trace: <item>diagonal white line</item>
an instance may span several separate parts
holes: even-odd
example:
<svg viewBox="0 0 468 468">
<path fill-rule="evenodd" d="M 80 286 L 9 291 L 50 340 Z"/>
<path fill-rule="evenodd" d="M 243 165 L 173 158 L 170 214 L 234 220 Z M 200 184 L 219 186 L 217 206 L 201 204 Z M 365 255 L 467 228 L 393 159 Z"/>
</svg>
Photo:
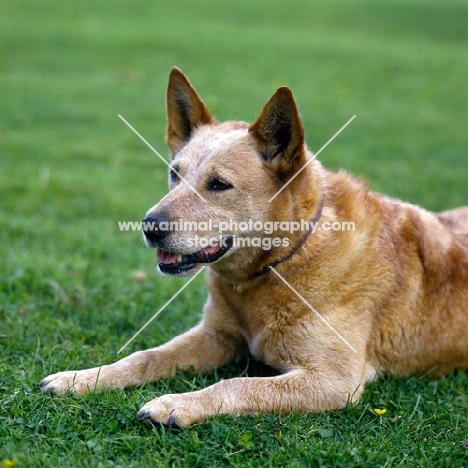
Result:
<svg viewBox="0 0 468 468">
<path fill-rule="evenodd" d="M 194 276 L 190 278 L 190 280 L 181 287 L 177 293 L 173 295 L 171 299 L 170 299 L 150 318 L 133 336 L 116 354 L 119 354 L 139 335 L 158 315 L 178 296 L 197 276 L 207 267 L 203 266 Z"/>
<path fill-rule="evenodd" d="M 188 185 L 191 190 L 204 202 L 206 201 L 191 184 L 184 179 L 165 159 L 158 151 L 154 149 L 152 145 L 121 115 L 119 113 L 118 116 L 138 137 L 158 156 L 172 171 L 174 171 L 181 180 Z"/>
<path fill-rule="evenodd" d="M 345 343 L 354 353 L 357 353 L 356 349 L 352 347 L 352 345 L 324 318 L 321 314 L 316 311 L 314 307 L 307 302 L 298 292 L 298 291 L 291 286 L 273 267 L 269 266 L 269 267 L 283 282 L 285 284 L 300 298 L 302 302 L 314 312 L 321 321 L 337 335 L 339 339 Z"/>
<path fill-rule="evenodd" d="M 356 114 L 350 119 L 349 119 L 347 123 L 340 128 L 327 142 L 327 143 L 320 148 L 317 153 L 313 154 L 312 158 L 287 182 L 267 201 L 270 202 L 290 184 L 308 165 L 327 147 L 356 117 Z"/>
</svg>

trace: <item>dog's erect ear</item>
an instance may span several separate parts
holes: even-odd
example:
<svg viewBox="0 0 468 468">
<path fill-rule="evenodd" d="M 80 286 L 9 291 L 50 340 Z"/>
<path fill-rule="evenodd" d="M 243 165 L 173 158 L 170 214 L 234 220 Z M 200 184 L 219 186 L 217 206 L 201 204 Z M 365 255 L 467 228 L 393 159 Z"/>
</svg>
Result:
<svg viewBox="0 0 468 468">
<path fill-rule="evenodd" d="M 193 131 L 197 126 L 214 122 L 213 117 L 187 78 L 180 69 L 173 67 L 170 73 L 167 94 L 167 105 L 168 127 L 166 141 L 173 155 L 177 153 L 188 141 Z"/>
<path fill-rule="evenodd" d="M 255 122 L 250 126 L 249 130 L 256 140 L 260 152 L 266 161 L 271 163 L 277 156 L 288 163 L 296 162 L 304 156 L 304 130 L 291 90 L 286 87 L 280 87 L 266 104 Z"/>
</svg>

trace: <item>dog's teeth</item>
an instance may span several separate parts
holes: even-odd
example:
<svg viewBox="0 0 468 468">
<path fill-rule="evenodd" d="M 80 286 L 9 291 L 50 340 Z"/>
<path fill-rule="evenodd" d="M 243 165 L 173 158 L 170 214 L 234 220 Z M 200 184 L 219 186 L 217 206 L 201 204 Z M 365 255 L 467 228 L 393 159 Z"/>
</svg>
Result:
<svg viewBox="0 0 468 468">
<path fill-rule="evenodd" d="M 182 261 L 182 254 L 178 254 L 176 258 L 176 262 L 179 263 Z"/>
</svg>

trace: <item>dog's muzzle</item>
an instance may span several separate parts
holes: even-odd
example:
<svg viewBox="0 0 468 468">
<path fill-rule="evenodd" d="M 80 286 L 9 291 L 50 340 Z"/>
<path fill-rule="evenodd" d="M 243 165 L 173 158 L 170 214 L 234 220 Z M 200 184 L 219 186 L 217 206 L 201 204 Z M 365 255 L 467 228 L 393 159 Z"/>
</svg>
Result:
<svg viewBox="0 0 468 468">
<path fill-rule="evenodd" d="M 213 263 L 218 260 L 232 248 L 233 244 L 233 236 L 225 236 L 219 240 L 219 243 L 191 253 L 181 253 L 167 247 L 169 243 L 163 241 L 171 232 L 169 228 L 171 222 L 161 215 L 153 215 L 145 217 L 142 228 L 148 247 L 157 248 L 156 257 L 160 271 L 165 274 L 176 275 L 186 274 L 200 264 L 208 264 Z"/>
</svg>

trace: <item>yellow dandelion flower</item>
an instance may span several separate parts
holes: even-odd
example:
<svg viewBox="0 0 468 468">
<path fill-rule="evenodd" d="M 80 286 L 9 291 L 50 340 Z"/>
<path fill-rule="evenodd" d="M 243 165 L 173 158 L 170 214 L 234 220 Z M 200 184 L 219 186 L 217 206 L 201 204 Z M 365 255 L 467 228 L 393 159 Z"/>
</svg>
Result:
<svg viewBox="0 0 468 468">
<path fill-rule="evenodd" d="M 17 462 L 17 460 L 15 459 L 6 459 L 4 460 L 3 460 L 0 466 L 3 468 L 12 468 L 16 466 Z"/>
<path fill-rule="evenodd" d="M 374 412 L 378 415 L 382 415 L 386 413 L 387 411 L 387 409 L 383 408 L 384 409 L 374 408 Z"/>
</svg>

